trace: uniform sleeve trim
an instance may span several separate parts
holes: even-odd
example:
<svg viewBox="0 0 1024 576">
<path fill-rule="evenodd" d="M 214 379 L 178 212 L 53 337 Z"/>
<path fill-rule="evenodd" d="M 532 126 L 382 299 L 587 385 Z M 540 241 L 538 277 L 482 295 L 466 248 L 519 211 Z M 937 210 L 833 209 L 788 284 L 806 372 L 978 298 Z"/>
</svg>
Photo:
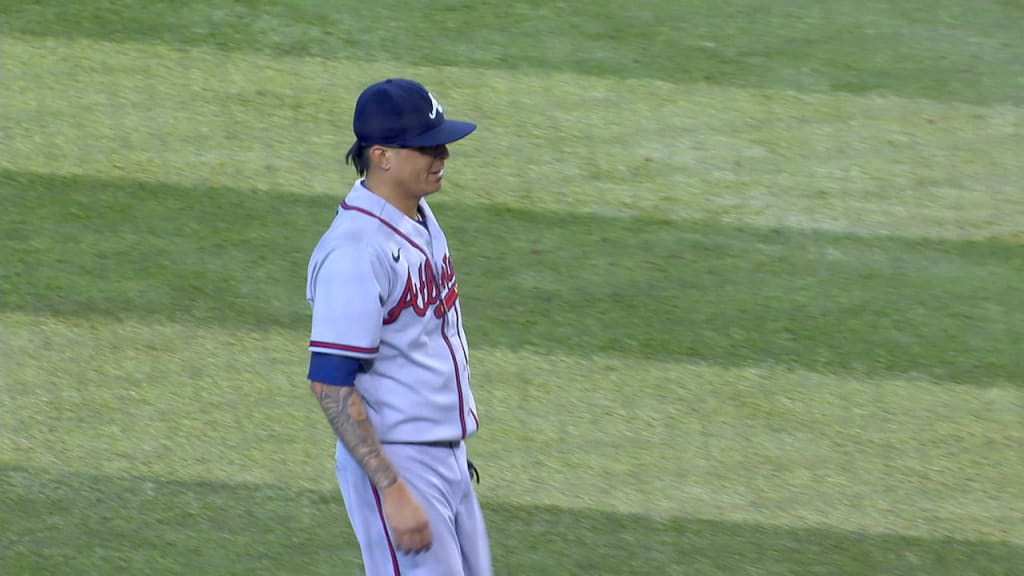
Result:
<svg viewBox="0 0 1024 576">
<path fill-rule="evenodd" d="M 311 340 L 309 343 L 309 348 L 319 348 L 366 355 L 376 355 L 379 351 L 379 347 L 367 348 L 333 343 Z"/>
</svg>

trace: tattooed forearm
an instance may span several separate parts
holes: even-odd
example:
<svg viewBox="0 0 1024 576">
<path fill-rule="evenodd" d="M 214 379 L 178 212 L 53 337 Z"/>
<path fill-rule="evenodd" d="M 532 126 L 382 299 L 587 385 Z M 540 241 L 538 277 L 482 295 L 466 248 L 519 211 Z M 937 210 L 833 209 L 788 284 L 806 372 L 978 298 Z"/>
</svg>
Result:
<svg viewBox="0 0 1024 576">
<path fill-rule="evenodd" d="M 352 456 L 360 465 L 377 488 L 381 490 L 388 488 L 397 482 L 397 474 L 381 447 L 371 423 L 368 418 L 362 396 L 351 386 L 337 386 L 327 385 L 317 382 L 311 382 L 311 390 L 317 398 L 333 430 Z"/>
</svg>

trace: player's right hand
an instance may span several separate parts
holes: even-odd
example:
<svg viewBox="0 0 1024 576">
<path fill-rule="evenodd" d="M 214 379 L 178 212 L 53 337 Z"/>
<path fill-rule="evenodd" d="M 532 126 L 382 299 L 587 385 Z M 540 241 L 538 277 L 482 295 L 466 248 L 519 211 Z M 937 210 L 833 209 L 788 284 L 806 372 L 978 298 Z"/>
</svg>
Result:
<svg viewBox="0 0 1024 576">
<path fill-rule="evenodd" d="M 417 553 L 429 550 L 432 543 L 432 536 L 427 516 L 422 508 L 410 492 L 404 482 L 400 478 L 396 483 L 382 491 L 383 509 L 385 518 L 397 549 L 405 553 Z"/>
</svg>

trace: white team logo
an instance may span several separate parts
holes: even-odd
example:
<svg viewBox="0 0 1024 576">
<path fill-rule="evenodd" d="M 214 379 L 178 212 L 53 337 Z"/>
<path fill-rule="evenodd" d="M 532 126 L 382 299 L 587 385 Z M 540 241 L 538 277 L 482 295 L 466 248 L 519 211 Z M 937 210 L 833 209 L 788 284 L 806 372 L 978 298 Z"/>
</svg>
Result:
<svg viewBox="0 0 1024 576">
<path fill-rule="evenodd" d="M 428 116 L 431 119 L 435 119 L 438 112 L 441 112 L 443 115 L 443 109 L 436 99 L 428 91 L 428 97 L 430 98 L 432 105 L 432 109 Z"/>
</svg>

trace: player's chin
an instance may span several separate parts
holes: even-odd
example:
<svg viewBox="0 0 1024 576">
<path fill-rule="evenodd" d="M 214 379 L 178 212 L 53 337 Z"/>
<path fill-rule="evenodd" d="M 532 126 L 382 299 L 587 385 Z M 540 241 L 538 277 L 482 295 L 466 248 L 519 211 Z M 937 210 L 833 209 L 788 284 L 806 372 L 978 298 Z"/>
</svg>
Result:
<svg viewBox="0 0 1024 576">
<path fill-rule="evenodd" d="M 431 172 L 427 174 L 425 181 L 424 186 L 428 194 L 440 190 L 442 186 L 443 176 L 443 171 L 439 172 Z"/>
</svg>

